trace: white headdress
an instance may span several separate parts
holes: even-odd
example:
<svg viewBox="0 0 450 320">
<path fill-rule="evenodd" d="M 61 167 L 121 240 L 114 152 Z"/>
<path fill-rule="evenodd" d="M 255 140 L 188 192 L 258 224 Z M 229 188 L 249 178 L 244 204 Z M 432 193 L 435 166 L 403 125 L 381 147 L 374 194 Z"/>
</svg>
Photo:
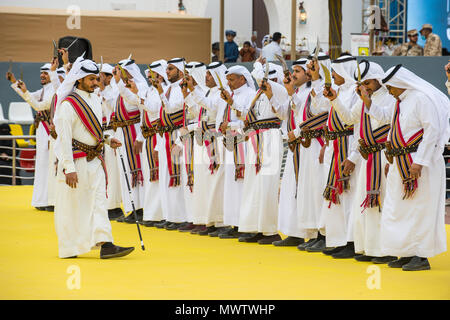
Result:
<svg viewBox="0 0 450 320">
<path fill-rule="evenodd" d="M 218 77 L 219 77 L 222 84 L 225 89 L 228 89 L 228 83 L 226 77 L 227 68 L 226 67 L 222 62 L 212 62 L 212 63 L 208 65 L 207 69 L 211 74 L 217 86 L 219 86 L 219 81 Z"/>
<path fill-rule="evenodd" d="M 252 77 L 249 71 L 244 67 L 239 65 L 236 65 L 229 68 L 226 73 L 227 75 L 230 74 L 235 74 L 244 76 L 246 80 L 248 86 L 254 90 L 255 90 L 255 85 Z"/>
</svg>

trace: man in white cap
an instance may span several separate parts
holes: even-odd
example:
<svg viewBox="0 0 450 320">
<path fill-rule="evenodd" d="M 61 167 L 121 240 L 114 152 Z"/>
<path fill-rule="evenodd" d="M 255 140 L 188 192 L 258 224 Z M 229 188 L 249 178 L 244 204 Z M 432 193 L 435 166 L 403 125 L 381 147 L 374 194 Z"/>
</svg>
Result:
<svg viewBox="0 0 450 320">
<path fill-rule="evenodd" d="M 120 171 L 117 152 L 112 148 L 106 144 L 105 149 L 105 161 L 108 178 L 107 194 L 108 194 L 107 202 L 108 216 L 110 220 L 124 219 L 124 213 L 121 207 L 122 199 L 122 194 L 120 178 Z M 99 86 L 98 93 L 101 98 L 103 114 L 102 123 L 104 133 L 114 137 L 114 131 L 111 122 L 114 117 L 114 112 L 119 93 L 116 83 L 113 79 L 113 67 L 106 63 L 97 66 L 100 68 L 99 79 Z"/>
<path fill-rule="evenodd" d="M 431 24 L 424 24 L 421 29 L 420 32 L 424 41 L 425 39 L 426 41 L 424 49 L 424 56 L 442 56 L 442 43 L 440 37 L 436 34 L 432 33 L 433 28 Z"/>
<path fill-rule="evenodd" d="M 361 163 L 352 175 L 358 179 L 351 186 L 355 193 L 351 210 L 353 228 L 355 260 L 360 261 L 370 261 L 374 263 L 388 263 L 396 258 L 391 256 L 383 256 L 381 250 L 380 227 L 384 196 L 386 191 L 384 170 L 386 161 L 382 154 L 382 150 L 390 127 L 389 122 L 380 122 L 369 115 L 362 99 L 352 108 L 347 108 L 336 96 L 336 92 L 331 89 L 333 106 L 346 123 L 354 123 L 354 135 L 351 154 L 347 159 L 352 168 L 357 162 Z M 361 84 L 370 96 L 371 103 L 390 108 L 395 104 L 395 100 L 381 83 L 384 73 L 383 69 L 376 63 L 363 60 L 360 64 L 360 70 Z M 358 75 L 356 71 L 354 79 L 358 80 Z M 355 151 L 359 152 L 357 157 Z"/>
<path fill-rule="evenodd" d="M 242 66 L 232 66 L 227 71 L 226 76 L 231 94 L 227 89 L 221 90 L 221 97 L 226 103 L 225 107 L 218 110 L 216 122 L 216 126 L 224 136 L 224 143 L 226 147 L 223 164 L 225 167 L 224 190 L 223 223 L 228 226 L 233 227 L 220 234 L 219 238 L 224 239 L 237 238 L 242 235 L 239 231 L 240 213 L 240 207 L 243 189 L 243 183 L 245 172 L 245 159 L 246 145 L 242 135 L 242 130 L 244 123 L 241 119 L 242 113 L 246 113 L 255 95 L 255 91 L 254 82 L 248 70 Z"/>
<path fill-rule="evenodd" d="M 303 146 L 300 150 L 299 179 L 297 190 L 297 195 L 302 195 L 297 198 L 297 209 L 299 214 L 300 228 L 305 230 L 308 241 L 298 245 L 297 248 L 302 251 L 307 250 L 313 252 L 321 252 L 325 247 L 325 234 L 324 225 L 322 217 L 322 207 L 325 203 L 322 196 L 331 159 L 332 152 L 329 152 L 330 148 L 326 151 L 325 146 L 324 129 L 326 125 L 328 117 L 328 113 L 331 107 L 329 100 L 323 96 L 323 91 L 325 76 L 321 63 L 331 70 L 331 62 L 329 56 L 319 52 L 318 57 L 318 61 L 313 60 L 312 56 L 308 57 L 307 74 L 311 81 L 311 88 L 302 110 L 302 120 L 299 126 L 302 132 L 301 141 Z M 292 141 L 294 137 L 292 135 L 288 138 Z M 301 103 L 294 100 L 296 105 Z"/>
<path fill-rule="evenodd" d="M 121 172 L 120 176 L 122 196 L 125 211 L 132 213 L 123 219 L 120 218 L 115 221 L 121 222 L 132 223 L 135 222 L 128 186 L 125 180 L 127 176 L 136 212 L 138 221 L 143 221 L 144 189 L 142 168 L 143 162 L 139 153 L 141 146 L 136 140 L 140 133 L 140 111 L 139 107 L 140 101 L 139 96 L 146 92 L 148 85 L 139 68 L 133 59 L 129 58 L 119 62 L 120 67 L 116 66 L 113 72 L 115 81 L 119 91 L 119 95 L 115 103 L 114 116 L 110 122 L 114 129 L 116 129 L 115 136 L 123 144 L 117 150 L 124 160 L 126 176 L 119 155 L 117 158 L 119 168 Z M 137 96 L 128 89 L 130 85 L 128 82 L 131 78 L 141 94 Z"/>
<path fill-rule="evenodd" d="M 58 166 L 58 190 L 55 209 L 55 227 L 58 238 L 59 258 L 73 258 L 97 248 L 101 248 L 100 258 L 104 259 L 124 256 L 134 251 L 133 247 L 125 248 L 114 245 L 106 205 L 106 186 L 107 182 L 106 171 L 102 154 L 103 147 L 105 143 L 116 149 L 121 145 L 120 141 L 103 135 L 102 126 L 102 114 L 101 99 L 93 92 L 96 87 L 99 70 L 96 64 L 90 60 L 83 60 L 80 56 L 75 62 L 65 81 L 58 92 L 58 96 L 62 101 L 57 106 L 54 120 L 57 137 L 55 144 L 55 151 L 59 161 Z"/>
<path fill-rule="evenodd" d="M 360 157 L 357 150 L 352 150 L 353 139 L 353 132 L 359 128 L 357 125 L 352 127 L 358 120 L 343 116 L 337 109 L 336 104 L 345 110 L 354 110 L 359 100 L 355 90 L 356 87 L 354 78 L 354 74 L 357 68 L 357 63 L 356 58 L 344 53 L 343 55 L 332 62 L 332 71 L 334 83 L 337 87 L 337 91 L 330 87 L 325 87 L 323 95 L 331 101 L 332 108 L 330 114 L 328 125 L 329 129 L 338 136 L 332 140 L 333 158 L 328 177 L 327 189 L 330 188 L 332 193 L 336 187 L 336 201 L 334 201 L 333 196 L 329 197 L 330 206 L 323 206 L 326 235 L 326 246 L 331 249 L 322 251 L 326 254 L 332 255 L 333 258 L 351 258 L 355 256 L 353 234 L 352 206 L 355 193 L 356 177 L 353 172 L 358 171 L 360 163 Z M 348 134 L 339 137 L 339 132 L 347 130 Z M 339 178 L 343 182 L 341 186 L 339 184 Z M 335 180 L 332 179 L 333 175 Z"/>
<path fill-rule="evenodd" d="M 391 121 L 391 127 L 386 146 L 386 156 L 392 164 L 387 177 L 386 192 L 381 220 L 381 246 L 383 254 L 400 257 L 390 262 L 388 266 L 406 271 L 429 270 L 430 266 L 428 258 L 446 251 L 445 208 L 445 166 L 442 154 L 450 135 L 449 118 L 450 103 L 447 96 L 435 87 L 400 65 L 388 69 L 382 82 L 397 100 L 394 108 L 384 108 L 370 102 L 366 91 L 362 87 L 361 96 L 371 116 L 382 121 Z"/>
<path fill-rule="evenodd" d="M 159 82 L 154 83 L 161 101 L 160 114 L 160 124 L 159 131 L 162 138 L 158 147 L 159 161 L 159 176 L 160 192 L 162 209 L 165 220 L 154 225 L 159 228 L 164 228 L 168 230 L 175 230 L 187 224 L 188 215 L 185 208 L 184 187 L 187 182 L 183 180 L 181 155 L 183 150 L 175 143 L 179 135 L 179 131 L 184 125 L 185 115 L 183 94 L 180 85 L 183 79 L 184 65 L 184 58 L 173 58 L 167 62 L 167 66 L 166 73 L 169 84 L 165 89 Z"/>
<path fill-rule="evenodd" d="M 243 242 L 257 242 L 261 244 L 270 244 L 281 239 L 278 233 L 278 192 L 283 149 L 283 144 L 280 130 L 282 121 L 287 118 L 288 104 L 288 94 L 284 86 L 267 78 L 263 78 L 260 82 L 256 79 L 260 88 L 253 98 L 249 108 L 243 110 L 242 119 L 246 119 L 244 130 L 248 138 L 247 143 L 247 151 L 245 159 L 246 171 L 244 180 L 242 200 L 240 210 L 239 231 L 249 234 L 238 238 Z M 270 78 L 270 65 L 266 65 L 269 71 Z"/>
<path fill-rule="evenodd" d="M 289 96 L 289 108 L 286 121 L 283 124 L 284 140 L 289 140 L 289 136 L 295 135 L 295 139 L 288 143 L 289 147 L 287 153 L 285 166 L 280 187 L 280 193 L 278 213 L 278 230 L 282 233 L 288 236 L 283 240 L 273 241 L 274 246 L 297 246 L 303 243 L 306 236 L 305 231 L 300 228 L 299 217 L 297 206 L 297 186 L 299 182 L 299 166 L 301 145 L 300 141 L 296 139 L 300 136 L 300 129 L 298 126 L 301 122 L 303 108 L 309 95 L 309 91 L 310 83 L 306 74 L 306 67 L 307 59 L 302 58 L 293 62 L 291 75 L 285 78 L 284 82 Z M 301 180 L 300 183 L 305 183 Z"/>
<path fill-rule="evenodd" d="M 25 84 L 22 80 L 16 80 L 13 73 L 7 72 L 7 79 L 11 81 L 11 86 L 31 107 L 37 111 L 35 120 L 36 136 L 36 150 L 35 167 L 32 202 L 32 206 L 39 210 L 45 210 L 52 211 L 55 209 L 48 203 L 48 187 L 49 165 L 49 154 L 50 114 L 50 107 L 53 95 L 55 94 L 55 90 L 50 80 L 50 74 L 51 63 L 46 63 L 40 69 L 40 80 L 42 88 L 33 92 L 29 92 Z"/>
<path fill-rule="evenodd" d="M 158 82 L 164 89 L 168 83 L 166 71 L 167 64 L 165 60 L 161 59 L 152 63 L 145 71 L 145 73 L 151 86 L 146 91 L 141 101 L 140 107 L 142 111 L 141 122 L 142 136 L 137 137 L 143 144 L 142 154 L 144 164 L 142 168 L 144 177 L 144 185 L 145 193 L 142 225 L 150 227 L 164 220 L 161 202 L 161 197 L 162 187 L 159 182 L 160 176 L 160 170 L 159 165 L 161 161 L 158 150 L 158 146 L 161 142 L 162 138 L 158 133 L 160 118 L 161 101 L 157 90 L 155 87 Z M 136 94 L 138 93 L 137 88 L 133 82 L 131 90 Z"/>
</svg>

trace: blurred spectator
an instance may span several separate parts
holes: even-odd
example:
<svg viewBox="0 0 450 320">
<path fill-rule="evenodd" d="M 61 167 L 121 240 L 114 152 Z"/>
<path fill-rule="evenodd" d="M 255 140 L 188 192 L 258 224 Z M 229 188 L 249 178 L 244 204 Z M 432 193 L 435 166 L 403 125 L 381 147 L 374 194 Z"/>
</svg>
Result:
<svg viewBox="0 0 450 320">
<path fill-rule="evenodd" d="M 258 47 L 256 42 L 257 38 L 257 35 L 254 33 L 251 38 L 250 44 L 251 42 L 251 47 L 253 47 L 255 49 L 256 53 L 256 57 L 259 57 L 261 53 L 261 48 Z"/>
<path fill-rule="evenodd" d="M 234 41 L 235 35 L 236 37 L 236 32 L 231 30 L 226 30 L 226 34 L 227 42 L 225 42 L 224 47 L 224 62 L 236 62 L 239 56 L 239 51 L 238 46 Z"/>
<path fill-rule="evenodd" d="M 423 39 L 426 39 L 426 43 L 424 49 L 424 56 L 441 56 L 442 54 L 442 43 L 440 37 L 432 32 L 432 25 L 430 24 L 424 24 L 421 30 L 420 31 L 421 34 Z"/>
<path fill-rule="evenodd" d="M 255 60 L 256 58 L 256 50 L 252 47 L 250 42 L 249 41 L 245 41 L 243 47 L 240 51 L 241 61 L 244 62 L 251 62 Z"/>
<path fill-rule="evenodd" d="M 280 32 L 275 32 L 272 37 L 272 42 L 269 43 L 269 44 L 262 48 L 262 51 L 261 56 L 266 59 L 266 61 L 270 62 L 271 61 L 277 61 L 277 59 L 275 55 L 283 56 L 283 54 L 282 50 L 280 46 L 282 36 Z"/>
<path fill-rule="evenodd" d="M 391 56 L 397 47 L 397 39 L 392 37 L 388 38 L 387 37 L 384 41 L 383 49 L 384 55 Z"/>
<path fill-rule="evenodd" d="M 216 42 L 212 44 L 212 62 L 216 62 L 219 61 L 220 51 L 220 46 L 219 42 Z"/>
<path fill-rule="evenodd" d="M 12 155 L 13 153 L 11 149 L 14 140 L 0 140 L 0 166 L 12 166 Z M 10 128 L 8 124 L 4 123 L 5 124 L 0 124 L 0 135 L 4 136 L 11 135 Z M 8 175 L 12 176 L 12 168 L 0 168 L 0 175 Z M 12 185 L 12 178 L 0 177 L 0 184 L 8 185 Z M 16 185 L 21 185 L 21 179 L 16 177 L 16 181 Z M 16 168 L 19 167 L 19 162 L 20 161 L 16 160 Z M 16 169 L 16 176 L 19 174 L 19 169 Z M 18 158 L 18 151 L 16 155 Z"/>
<path fill-rule="evenodd" d="M 403 44 L 395 49 L 392 55 L 395 56 L 422 56 L 424 55 L 424 51 L 422 47 L 421 46 L 417 44 L 418 38 L 418 33 L 416 29 L 412 29 L 414 30 L 409 30 L 407 33 L 409 41 L 409 42 Z"/>
</svg>

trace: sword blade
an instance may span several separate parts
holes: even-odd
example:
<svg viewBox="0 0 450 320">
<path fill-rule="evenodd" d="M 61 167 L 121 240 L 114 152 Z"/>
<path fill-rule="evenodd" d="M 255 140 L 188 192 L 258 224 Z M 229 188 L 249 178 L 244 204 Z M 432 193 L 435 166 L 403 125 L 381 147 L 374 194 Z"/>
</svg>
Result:
<svg viewBox="0 0 450 320">
<path fill-rule="evenodd" d="M 67 50 L 79 39 L 77 38 L 65 49 Z"/>
</svg>

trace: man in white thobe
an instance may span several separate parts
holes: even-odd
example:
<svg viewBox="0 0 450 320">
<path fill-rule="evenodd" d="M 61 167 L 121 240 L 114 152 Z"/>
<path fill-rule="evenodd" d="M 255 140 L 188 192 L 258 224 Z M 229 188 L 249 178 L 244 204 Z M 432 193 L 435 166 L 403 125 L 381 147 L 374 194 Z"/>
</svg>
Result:
<svg viewBox="0 0 450 320">
<path fill-rule="evenodd" d="M 195 139 L 194 148 L 194 194 L 193 201 L 194 205 L 193 216 L 193 225 L 202 225 L 203 227 L 196 227 L 190 232 L 202 235 L 218 236 L 220 231 L 224 231 L 223 220 L 223 192 L 224 183 L 223 148 L 222 137 L 216 129 L 216 121 L 218 109 L 226 107 L 226 103 L 220 96 L 220 92 L 218 76 L 221 76 L 221 84 L 226 84 L 225 72 L 227 69 L 221 62 L 214 62 L 206 68 L 205 72 L 201 69 L 195 68 L 190 71 L 194 81 L 190 79 L 188 82 L 190 93 L 186 98 L 186 104 L 196 106 L 194 113 L 198 119 L 194 134 Z M 205 89 L 201 88 L 204 81 Z M 200 77 L 204 77 L 203 82 Z M 185 229 L 189 229 L 188 225 Z"/>
<path fill-rule="evenodd" d="M 323 206 L 326 235 L 326 247 L 330 248 L 321 252 L 330 255 L 334 258 L 351 258 L 355 256 L 353 237 L 353 229 L 352 208 L 356 187 L 356 175 L 351 173 L 358 172 L 360 164 L 360 157 L 357 149 L 352 150 L 353 141 L 354 139 L 352 133 L 345 138 L 346 141 L 339 147 L 334 149 L 333 155 L 335 163 L 338 156 L 343 159 L 342 164 L 342 178 L 347 178 L 349 182 L 349 187 L 340 194 L 340 203 L 332 203 L 328 206 Z M 355 125 L 353 131 L 359 131 L 358 120 L 344 117 L 343 117 L 336 106 L 337 105 L 346 110 L 354 110 L 357 106 L 359 99 L 356 93 L 355 88 L 354 72 L 357 68 L 357 63 L 356 58 L 344 53 L 342 56 L 332 62 L 334 83 L 337 87 L 337 92 L 332 88 L 329 89 L 325 88 L 324 96 L 328 98 L 331 102 L 332 107 L 337 113 L 338 117 L 345 127 Z M 335 139 L 330 144 L 329 148 L 336 146 Z"/>
<path fill-rule="evenodd" d="M 231 239 L 238 238 L 243 234 L 239 232 L 240 214 L 240 207 L 243 190 L 243 182 L 247 168 L 245 166 L 245 156 L 246 144 L 243 139 L 239 139 L 239 135 L 242 135 L 243 122 L 240 118 L 242 113 L 248 109 L 255 94 L 254 81 L 249 71 L 244 66 L 232 66 L 227 70 L 226 77 L 231 93 L 227 89 L 221 91 L 221 98 L 227 103 L 220 107 L 217 114 L 216 125 L 224 136 L 226 148 L 225 152 L 223 165 L 225 166 L 223 212 L 223 223 L 231 228 L 219 234 L 219 238 L 224 239 Z"/>
<path fill-rule="evenodd" d="M 7 73 L 8 79 L 12 82 L 11 87 L 34 109 L 38 112 L 35 123 L 37 123 L 36 134 L 36 150 L 32 203 L 31 201 L 32 206 L 39 210 L 44 210 L 53 211 L 53 207 L 49 205 L 48 198 L 49 152 L 49 135 L 50 131 L 48 122 L 49 118 L 50 103 L 55 92 L 54 87 L 50 80 L 50 74 L 51 63 L 46 63 L 40 69 L 40 80 L 42 88 L 33 92 L 28 91 L 23 81 L 17 81 L 12 73 Z"/>
<path fill-rule="evenodd" d="M 124 213 L 121 207 L 122 199 L 122 194 L 120 178 L 120 172 L 117 151 L 106 145 L 105 148 L 105 161 L 108 177 L 108 181 L 107 192 L 108 196 L 107 200 L 108 216 L 110 220 L 124 219 Z M 111 125 L 111 119 L 113 118 L 115 106 L 119 93 L 116 83 L 113 79 L 113 75 L 112 73 L 114 69 L 111 65 L 105 63 L 99 66 L 100 72 L 99 92 L 98 93 L 102 100 L 103 120 L 102 118 L 104 133 L 114 137 L 114 131 Z"/>
<path fill-rule="evenodd" d="M 287 236 L 284 240 L 274 241 L 274 246 L 297 246 L 303 243 L 306 236 L 305 230 L 300 229 L 299 215 L 297 209 L 297 185 L 304 182 L 298 180 L 298 173 L 301 143 L 294 140 L 289 145 L 286 158 L 286 162 L 280 186 L 278 229 L 281 233 Z M 301 123 L 303 107 L 309 95 L 308 84 L 308 78 L 306 74 L 306 67 L 307 59 L 302 58 L 293 62 L 292 68 L 293 70 L 291 77 L 285 78 L 284 82 L 289 96 L 289 108 L 286 121 L 283 124 L 283 136 L 284 140 L 288 141 L 290 136 L 298 137 L 300 132 L 299 124 Z"/>
<path fill-rule="evenodd" d="M 166 130 L 163 134 L 158 146 L 159 164 L 159 183 L 162 209 L 165 220 L 160 223 L 155 224 L 156 227 L 168 230 L 175 230 L 187 224 L 188 217 L 185 205 L 184 193 L 184 189 L 186 182 L 183 178 L 182 170 L 183 170 L 181 155 L 183 150 L 175 143 L 178 138 L 183 119 L 184 99 L 180 84 L 183 80 L 184 62 L 184 58 L 173 58 L 167 62 L 166 72 L 169 85 L 164 89 L 159 83 L 155 83 L 161 102 L 160 115 L 165 114 L 165 118 L 170 118 L 173 123 L 165 123 L 160 116 L 161 127 Z"/>
<path fill-rule="evenodd" d="M 427 82 L 400 65 L 388 69 L 382 82 L 397 100 L 394 108 L 386 108 L 370 103 L 367 93 L 361 90 L 362 96 L 371 116 L 382 121 L 392 121 L 388 141 L 386 153 L 391 163 L 386 182 L 386 192 L 381 220 L 381 250 L 384 255 L 400 257 L 388 263 L 388 267 L 401 268 L 406 271 L 429 270 L 430 266 L 428 258 L 446 251 L 445 210 L 445 166 L 442 154 L 450 135 L 449 121 L 450 103 L 447 96 Z"/>
<path fill-rule="evenodd" d="M 283 150 L 283 144 L 280 130 L 282 121 L 286 118 L 288 106 L 288 94 L 283 85 L 269 79 L 262 79 L 260 83 L 258 77 L 255 77 L 260 87 L 259 91 L 255 95 L 249 108 L 242 111 L 242 119 L 246 120 L 245 134 L 248 136 L 245 161 L 246 169 L 240 210 L 239 231 L 247 233 L 238 239 L 243 242 L 257 242 L 261 244 L 269 244 L 282 239 L 278 233 L 278 194 L 280 179 L 280 173 Z M 269 70 L 269 78 L 271 70 L 276 74 L 276 69 Z"/>
<path fill-rule="evenodd" d="M 114 245 L 111 230 L 111 225 L 107 215 L 106 200 L 106 178 L 101 156 L 101 148 L 96 148 L 104 142 L 115 148 L 120 147 L 120 140 L 108 137 L 104 140 L 103 133 L 101 127 L 102 114 L 101 99 L 93 92 L 96 86 L 99 69 L 93 61 L 77 59 L 67 77 L 65 86 L 69 87 L 75 85 L 73 91 L 66 97 L 59 95 L 63 100 L 58 106 L 54 119 L 57 136 L 55 144 L 55 150 L 58 160 L 58 190 L 55 208 L 55 227 L 58 238 L 59 258 L 74 258 L 96 248 L 101 248 L 100 257 L 104 259 L 124 256 L 134 251 L 133 247 L 124 248 Z M 81 119 L 80 114 L 91 115 L 91 125 Z M 93 134 L 90 129 L 96 130 L 97 134 Z M 76 150 L 85 152 L 84 156 Z M 78 105 L 74 104 L 74 100 L 79 101 Z"/>
<path fill-rule="evenodd" d="M 117 65 L 114 70 L 114 77 L 119 93 L 115 106 L 113 123 L 117 128 L 115 132 L 115 136 L 123 145 L 115 151 L 119 152 L 117 159 L 120 172 L 120 176 L 123 206 L 126 212 L 131 212 L 126 218 L 117 218 L 117 222 L 135 223 L 131 201 L 133 201 L 137 216 L 138 221 L 143 221 L 144 190 L 143 177 L 142 168 L 143 162 L 139 153 L 138 154 L 136 139 L 141 134 L 140 119 L 139 98 L 146 92 L 148 85 L 139 68 L 133 59 L 128 58 L 119 62 L 122 68 L 121 71 Z M 138 97 L 128 89 L 128 79 L 132 79 L 139 91 Z M 122 155 L 125 168 L 125 173 L 120 155 Z M 126 180 L 128 177 L 128 185 Z M 130 192 L 128 188 L 132 188 Z"/>
</svg>

